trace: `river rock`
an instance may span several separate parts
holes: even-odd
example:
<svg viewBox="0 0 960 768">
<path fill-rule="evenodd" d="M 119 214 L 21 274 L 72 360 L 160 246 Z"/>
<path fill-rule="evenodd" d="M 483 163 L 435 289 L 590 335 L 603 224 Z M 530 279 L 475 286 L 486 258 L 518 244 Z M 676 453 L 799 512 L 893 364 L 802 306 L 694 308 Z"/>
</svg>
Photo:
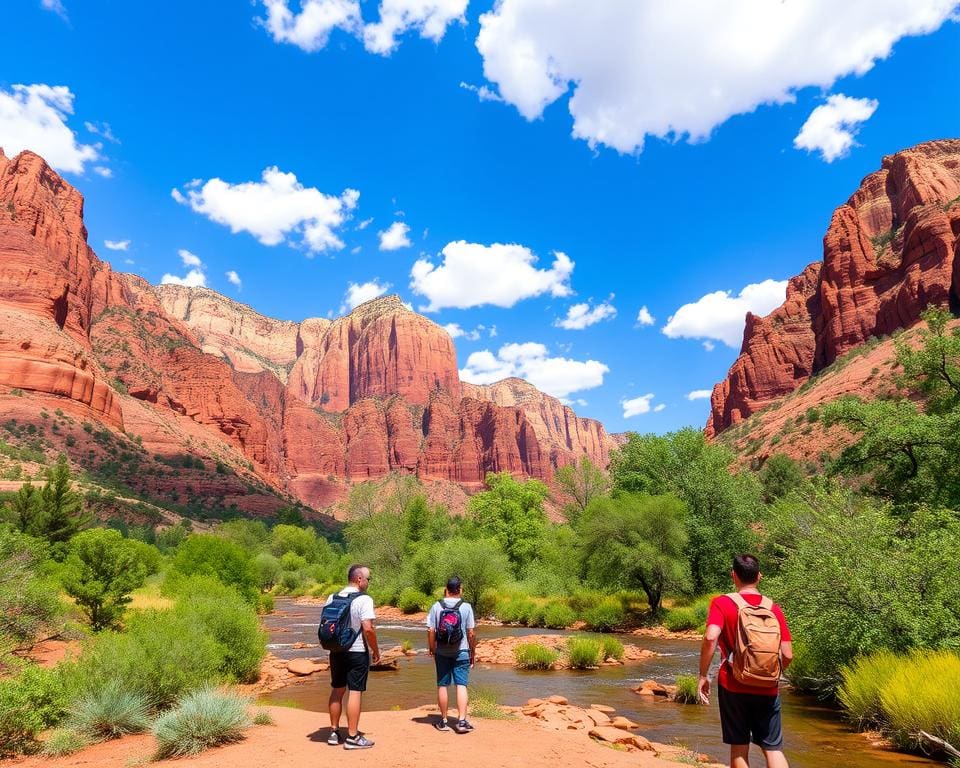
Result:
<svg viewBox="0 0 960 768">
<path fill-rule="evenodd" d="M 308 676 L 320 670 L 320 665 L 308 659 L 299 658 L 288 661 L 286 667 L 288 671 L 297 676 Z"/>
<path fill-rule="evenodd" d="M 615 708 L 607 705 L 599 704 L 591 704 L 590 707 L 591 708 L 609 715 L 615 712 Z"/>
<path fill-rule="evenodd" d="M 545 700 L 549 703 L 559 705 L 566 705 L 569 703 L 567 698 L 557 695 L 552 695 Z"/>
<path fill-rule="evenodd" d="M 631 734 L 617 728 L 611 727 L 597 727 L 590 730 L 589 734 L 591 737 L 600 741 L 623 746 L 630 750 L 654 751 L 653 745 L 645 738 L 637 734 Z"/>
<path fill-rule="evenodd" d="M 610 725 L 621 730 L 630 730 L 638 728 L 640 726 L 622 715 L 613 718 L 609 721 Z"/>
</svg>

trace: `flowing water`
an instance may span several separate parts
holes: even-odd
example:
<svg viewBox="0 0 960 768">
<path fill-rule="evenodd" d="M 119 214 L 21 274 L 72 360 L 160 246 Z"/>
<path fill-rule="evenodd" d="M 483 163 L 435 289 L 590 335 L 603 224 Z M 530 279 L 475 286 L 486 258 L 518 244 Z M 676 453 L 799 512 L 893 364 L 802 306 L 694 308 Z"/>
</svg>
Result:
<svg viewBox="0 0 960 768">
<path fill-rule="evenodd" d="M 723 761 L 727 752 L 721 742 L 715 690 L 709 707 L 683 705 L 638 696 L 631 691 L 631 685 L 648 678 L 671 684 L 677 674 L 697 674 L 699 642 L 694 640 L 631 638 L 631 642 L 662 654 L 645 662 L 590 671 L 523 672 L 510 667 L 477 665 L 471 674 L 471 685 L 494 692 L 501 704 L 518 705 L 530 698 L 557 694 L 565 696 L 575 705 L 606 704 L 641 725 L 640 733 L 654 741 L 680 744 Z M 786 690 L 782 696 L 786 752 L 792 768 L 883 768 L 897 766 L 936 766 L 941 764 L 918 757 L 871 747 L 863 737 L 848 728 L 836 708 Z M 399 672 L 372 672 L 363 704 L 366 710 L 408 709 L 435 701 L 435 673 L 432 659 L 424 653 L 401 660 Z M 319 608 L 278 601 L 278 612 L 266 617 L 271 652 L 282 658 L 325 656 L 322 648 L 292 649 L 295 642 L 315 643 Z M 290 703 L 303 709 L 326 712 L 329 678 L 324 674 L 263 696 L 266 701 Z M 377 630 L 380 648 L 389 648 L 409 639 L 417 649 L 425 649 L 426 634 L 423 626 L 411 624 L 378 625 Z M 478 628 L 479 638 L 553 633 L 549 630 L 482 626 Z"/>
</svg>

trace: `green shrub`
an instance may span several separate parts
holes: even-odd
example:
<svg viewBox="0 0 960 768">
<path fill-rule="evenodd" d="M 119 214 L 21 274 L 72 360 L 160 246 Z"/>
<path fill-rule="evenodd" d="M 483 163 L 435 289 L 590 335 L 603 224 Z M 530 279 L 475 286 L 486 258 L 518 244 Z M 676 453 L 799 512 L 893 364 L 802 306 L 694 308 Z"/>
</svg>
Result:
<svg viewBox="0 0 960 768">
<path fill-rule="evenodd" d="M 52 731 L 43 743 L 42 754 L 48 757 L 60 757 L 72 754 L 88 746 L 92 743 L 85 735 L 71 728 L 59 728 Z"/>
<path fill-rule="evenodd" d="M 500 708 L 495 692 L 485 689 L 478 689 L 471 691 L 470 702 L 470 714 L 478 718 L 487 719 L 511 719 L 512 715 Z"/>
<path fill-rule="evenodd" d="M 274 725 L 274 721 L 270 712 L 264 709 L 260 709 L 255 713 L 252 721 L 254 725 L 263 726 Z"/>
<path fill-rule="evenodd" d="M 605 597 L 602 593 L 594 591 L 584 590 L 575 591 L 568 599 L 569 605 L 573 609 L 577 616 L 583 616 L 585 612 L 602 602 Z"/>
<path fill-rule="evenodd" d="M 540 628 L 545 626 L 545 618 L 547 607 L 547 603 L 532 603 L 532 605 L 527 616 L 527 626 Z"/>
<path fill-rule="evenodd" d="M 575 636 L 568 638 L 567 649 L 570 666 L 574 669 L 587 669 L 595 667 L 600 663 L 602 648 L 599 640 L 583 636 Z"/>
<path fill-rule="evenodd" d="M 190 693 L 180 699 L 175 707 L 158 718 L 152 730 L 157 742 L 156 760 L 197 754 L 215 746 L 242 740 L 244 730 L 250 726 L 250 719 L 247 713 L 249 701 L 239 696 L 207 688 Z"/>
<path fill-rule="evenodd" d="M 258 591 L 258 576 L 251 557 L 240 545 L 218 536 L 210 535 L 191 534 L 178 548 L 172 563 L 172 570 L 185 576 L 198 575 L 210 576 L 218 579 L 225 584 L 234 587 L 250 604 L 255 604 Z"/>
<path fill-rule="evenodd" d="M 624 658 L 624 647 L 622 643 L 614 637 L 608 635 L 602 637 L 600 640 L 604 659 L 612 659 L 620 661 Z"/>
<path fill-rule="evenodd" d="M 428 610 L 433 601 L 430 597 L 416 589 L 411 587 L 406 587 L 400 594 L 398 598 L 398 606 L 404 614 L 410 614 Z"/>
<path fill-rule="evenodd" d="M 526 643 L 516 646 L 514 651 L 517 668 L 531 670 L 549 670 L 559 657 L 557 652 L 538 643 Z"/>
<path fill-rule="evenodd" d="M 868 656 L 861 656 L 850 666 L 842 668 L 842 681 L 838 690 L 838 699 L 853 722 L 860 728 L 880 725 L 882 721 L 881 691 L 901 661 L 900 657 L 890 651 L 880 651 Z"/>
<path fill-rule="evenodd" d="M 15 677 L 0 681 L 0 756 L 34 751 L 37 747 L 36 734 L 56 723 L 63 717 L 67 703 L 62 676 L 58 670 L 49 670 L 34 666 L 28 666 Z"/>
<path fill-rule="evenodd" d="M 531 599 L 523 597 L 513 597 L 504 599 L 498 603 L 495 612 L 497 617 L 501 622 L 509 624 L 519 624 L 526 625 L 529 623 L 531 615 L 535 612 L 536 606 Z"/>
<path fill-rule="evenodd" d="M 126 734 L 145 732 L 149 724 L 149 701 L 144 692 L 129 688 L 126 681 L 111 679 L 95 690 L 89 690 L 81 694 L 71 705 L 68 717 L 69 726 L 74 730 L 95 741 L 117 738 Z"/>
<path fill-rule="evenodd" d="M 675 680 L 676 689 L 675 699 L 677 702 L 687 704 L 695 704 L 699 703 L 699 682 L 697 677 L 686 675 L 678 675 Z"/>
<path fill-rule="evenodd" d="M 905 747 L 916 747 L 918 731 L 924 731 L 953 745 L 960 744 L 960 656 L 950 651 L 918 651 L 901 661 L 881 691 L 881 703 L 885 719 L 896 742 Z"/>
<path fill-rule="evenodd" d="M 607 597 L 592 607 L 585 610 L 582 617 L 590 630 L 601 632 L 608 632 L 622 624 L 625 618 L 625 613 L 619 598 Z"/>
<path fill-rule="evenodd" d="M 666 612 L 663 621 L 664 626 L 669 630 L 673 632 L 692 630 L 700 626 L 700 622 L 693 608 L 674 608 Z"/>
<path fill-rule="evenodd" d="M 563 629 L 568 627 L 576 621 L 576 615 L 572 608 L 560 601 L 556 601 L 548 604 L 544 612 L 544 626 L 548 628 L 557 629 Z"/>
</svg>

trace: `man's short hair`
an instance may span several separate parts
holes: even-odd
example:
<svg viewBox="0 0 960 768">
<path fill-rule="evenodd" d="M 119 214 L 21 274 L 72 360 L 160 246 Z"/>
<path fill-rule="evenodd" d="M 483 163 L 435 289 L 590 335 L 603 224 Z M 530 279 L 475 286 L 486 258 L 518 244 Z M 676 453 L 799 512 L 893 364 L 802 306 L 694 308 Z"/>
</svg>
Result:
<svg viewBox="0 0 960 768">
<path fill-rule="evenodd" d="M 349 566 L 347 574 L 347 579 L 348 583 L 353 583 L 358 576 L 358 573 L 367 566 L 360 564 L 353 564 Z"/>
<path fill-rule="evenodd" d="M 458 576 L 453 576 L 448 579 L 446 586 L 447 591 L 453 594 L 459 594 L 461 590 L 462 586 L 462 579 Z"/>
<path fill-rule="evenodd" d="M 748 554 L 741 554 L 734 557 L 733 562 L 733 570 L 742 583 L 748 584 L 752 584 L 758 581 L 760 573 L 759 562 L 755 556 Z"/>
</svg>

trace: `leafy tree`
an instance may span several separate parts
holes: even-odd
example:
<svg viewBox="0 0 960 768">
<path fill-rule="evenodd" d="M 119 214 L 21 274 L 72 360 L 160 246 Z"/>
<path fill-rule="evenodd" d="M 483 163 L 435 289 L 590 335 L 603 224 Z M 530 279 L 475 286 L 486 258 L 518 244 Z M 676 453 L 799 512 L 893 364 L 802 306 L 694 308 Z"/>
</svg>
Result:
<svg viewBox="0 0 960 768">
<path fill-rule="evenodd" d="M 417 495 L 409 501 L 403 511 L 405 533 L 405 537 L 408 543 L 419 542 L 429 537 L 432 512 L 426 498 L 422 495 Z"/>
<path fill-rule="evenodd" d="M 660 612 L 662 599 L 666 591 L 686 588 L 689 584 L 689 574 L 685 550 L 687 544 L 686 521 L 687 511 L 684 503 L 671 494 L 656 496 L 622 493 L 611 498 L 601 497 L 593 500 L 580 522 L 582 560 L 586 573 L 599 585 L 608 589 L 621 588 L 641 588 L 646 595 L 651 612 L 656 615 Z"/>
<path fill-rule="evenodd" d="M 275 521 L 278 524 L 298 526 L 306 526 L 306 521 L 300 509 L 294 507 L 286 506 L 277 511 Z"/>
<path fill-rule="evenodd" d="M 118 624 L 126 606 L 131 600 L 132 591 L 143 584 L 147 568 L 138 560 L 136 548 L 118 532 L 112 529 L 96 528 L 79 533 L 71 540 L 62 575 L 62 583 L 67 594 L 73 597 L 89 621 L 92 629 L 98 631 L 114 627 Z"/>
<path fill-rule="evenodd" d="M 279 557 L 290 552 L 297 554 L 311 562 L 316 559 L 318 552 L 318 540 L 315 530 L 311 528 L 288 525 L 276 525 L 270 533 L 269 548 L 272 553 Z"/>
<path fill-rule="evenodd" d="M 380 510 L 379 497 L 379 489 L 377 484 L 371 481 L 365 481 L 352 486 L 345 503 L 346 509 L 346 516 L 348 520 L 356 520 L 372 516 Z"/>
<path fill-rule="evenodd" d="M 570 525 L 547 525 L 541 541 L 538 558 L 527 566 L 524 585 L 534 594 L 545 596 L 568 594 L 575 590 L 579 585 L 581 574 L 579 561 L 570 554 L 576 551 L 579 541 L 577 534 Z"/>
<path fill-rule="evenodd" d="M 258 585 L 257 575 L 250 555 L 234 542 L 210 534 L 192 534 L 179 546 L 171 567 L 174 572 L 187 576 L 198 575 L 215 577 L 226 585 L 234 587 L 251 604 L 257 603 Z"/>
<path fill-rule="evenodd" d="M 174 550 L 182 544 L 190 534 L 191 528 L 188 520 L 182 520 L 176 525 L 167 527 L 158 532 L 156 536 L 156 545 L 161 552 L 168 553 Z"/>
<path fill-rule="evenodd" d="M 266 549 L 272 535 L 263 521 L 259 520 L 250 520 L 241 518 L 222 523 L 216 530 L 217 534 L 237 543 L 250 553 L 260 552 Z"/>
<path fill-rule="evenodd" d="M 22 485 L 16 494 L 5 506 L 4 517 L 12 523 L 20 532 L 27 533 L 31 531 L 36 521 L 39 510 L 39 496 L 38 489 L 29 482 Z"/>
<path fill-rule="evenodd" d="M 92 516 L 83 510 L 81 495 L 73 490 L 70 470 L 65 456 L 61 454 L 56 464 L 48 470 L 46 482 L 39 494 L 39 509 L 32 528 L 33 533 L 45 539 L 53 545 L 51 551 L 55 558 L 62 558 L 66 551 L 66 543 L 81 530 L 89 526 L 92 521 Z"/>
<path fill-rule="evenodd" d="M 584 455 L 578 462 L 560 467 L 556 471 L 554 480 L 561 493 L 566 499 L 563 509 L 568 522 L 575 522 L 585 511 L 593 499 L 609 492 L 611 485 L 610 476 Z"/>
<path fill-rule="evenodd" d="M 509 572 L 509 564 L 507 558 L 496 542 L 484 539 L 469 539 L 458 537 L 444 543 L 439 557 L 441 580 L 444 584 L 450 576 L 457 575 L 462 579 L 464 598 L 473 605 L 479 614 L 485 614 L 492 606 L 483 605 L 482 597 L 485 591 L 496 587 L 504 582 Z"/>
<path fill-rule="evenodd" d="M 798 462 L 784 454 L 774 454 L 767 459 L 759 473 L 759 477 L 763 492 L 763 499 L 765 503 L 771 503 L 804 485 L 806 478 L 802 469 Z"/>
<path fill-rule="evenodd" d="M 0 525 L 0 630 L 0 671 L 8 664 L 11 652 L 28 648 L 36 641 L 42 631 L 48 630 L 58 623 L 62 610 L 56 588 L 48 583 L 40 574 L 41 566 L 47 555 L 47 547 L 45 543 L 23 534 L 7 526 Z"/>
<path fill-rule="evenodd" d="M 629 434 L 626 444 L 611 455 L 611 475 L 615 490 L 653 495 L 674 494 L 686 504 L 689 513 L 686 518 L 687 532 L 687 553 L 694 592 L 701 594 L 720 588 L 726 583 L 730 560 L 734 555 L 751 548 L 752 540 L 749 523 L 759 519 L 761 508 L 759 483 L 751 472 L 731 472 L 735 457 L 727 447 L 708 442 L 701 431 L 687 428 L 664 436 Z"/>
<path fill-rule="evenodd" d="M 349 551 L 374 570 L 386 577 L 398 574 L 402 568 L 406 546 L 403 523 L 399 516 L 390 512 L 378 512 L 351 519 L 345 527 L 345 536 Z"/>
<path fill-rule="evenodd" d="M 485 483 L 488 490 L 478 493 L 471 498 L 468 505 L 468 514 L 482 537 L 493 538 L 507 555 L 515 575 L 521 577 L 526 566 L 538 556 L 546 522 L 543 504 L 549 493 L 545 485 L 537 480 L 518 481 L 508 473 L 488 473 Z"/>
<path fill-rule="evenodd" d="M 257 577 L 258 586 L 262 590 L 268 591 L 274 587 L 278 582 L 280 578 L 282 569 L 280 562 L 273 554 L 262 552 L 255 556 L 253 562 Z"/>
<path fill-rule="evenodd" d="M 902 338 L 895 341 L 896 359 L 903 372 L 899 380 L 901 387 L 918 392 L 925 400 L 927 413 L 943 414 L 955 411 L 960 407 L 960 325 L 948 331 L 947 326 L 952 318 L 951 314 L 943 308 L 931 307 L 923 313 L 922 317 L 928 328 L 919 330 L 920 345 L 916 348 Z"/>
</svg>

